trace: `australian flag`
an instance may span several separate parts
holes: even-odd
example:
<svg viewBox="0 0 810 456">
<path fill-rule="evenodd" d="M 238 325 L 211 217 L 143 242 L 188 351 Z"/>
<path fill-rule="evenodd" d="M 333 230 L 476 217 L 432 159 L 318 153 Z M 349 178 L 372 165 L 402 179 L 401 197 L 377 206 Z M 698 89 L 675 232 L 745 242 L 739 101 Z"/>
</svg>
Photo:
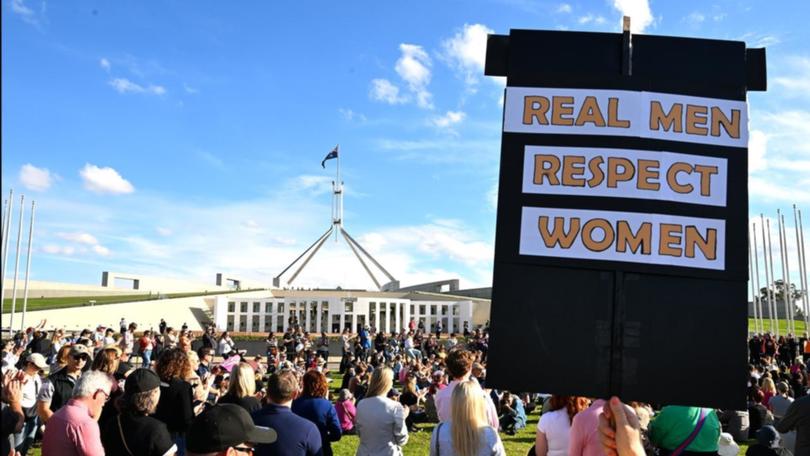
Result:
<svg viewBox="0 0 810 456">
<path fill-rule="evenodd" d="M 333 159 L 338 158 L 338 146 L 336 145 L 334 149 L 326 155 L 322 162 L 322 167 L 325 168 L 325 161 Z"/>
</svg>

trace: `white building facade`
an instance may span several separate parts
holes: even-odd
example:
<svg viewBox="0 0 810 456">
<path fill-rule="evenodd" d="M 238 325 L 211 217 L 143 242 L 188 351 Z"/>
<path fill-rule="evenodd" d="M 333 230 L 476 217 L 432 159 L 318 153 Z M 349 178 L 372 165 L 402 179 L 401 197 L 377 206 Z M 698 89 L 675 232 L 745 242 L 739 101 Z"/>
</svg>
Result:
<svg viewBox="0 0 810 456">
<path fill-rule="evenodd" d="M 347 327 L 353 332 L 362 324 L 389 333 L 407 329 L 412 317 L 417 325 L 421 322 L 426 330 L 435 331 L 435 326 L 440 320 L 443 333 L 462 333 L 465 323 L 471 328 L 484 323 L 473 321 L 474 308 L 478 301 L 458 297 L 449 299 L 443 296 L 439 299 L 433 299 L 429 296 L 416 296 L 412 293 L 359 292 L 354 295 L 339 290 L 332 293 L 325 291 L 291 291 L 275 290 L 266 297 L 250 297 L 237 295 L 219 296 L 214 305 L 213 313 L 215 326 L 219 331 L 250 332 L 254 333 L 283 332 L 296 323 L 306 331 L 313 333 L 338 333 Z"/>
</svg>

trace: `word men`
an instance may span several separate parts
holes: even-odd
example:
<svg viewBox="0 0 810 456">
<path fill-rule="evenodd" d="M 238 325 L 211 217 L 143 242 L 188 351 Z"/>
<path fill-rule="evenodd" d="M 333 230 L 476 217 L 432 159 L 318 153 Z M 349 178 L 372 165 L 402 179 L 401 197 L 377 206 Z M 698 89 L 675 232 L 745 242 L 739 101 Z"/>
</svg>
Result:
<svg viewBox="0 0 810 456">
<path fill-rule="evenodd" d="M 504 128 L 505 132 L 630 136 L 738 147 L 747 147 L 747 112 L 745 102 L 659 93 L 612 90 L 508 87 L 506 94 Z"/>
</svg>

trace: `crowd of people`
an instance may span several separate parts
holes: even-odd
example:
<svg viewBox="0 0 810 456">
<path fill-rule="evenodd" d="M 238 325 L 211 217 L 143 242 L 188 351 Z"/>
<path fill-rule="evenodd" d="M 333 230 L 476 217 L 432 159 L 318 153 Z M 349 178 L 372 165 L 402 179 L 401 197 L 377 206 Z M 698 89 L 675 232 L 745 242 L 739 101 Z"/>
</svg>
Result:
<svg viewBox="0 0 810 456">
<path fill-rule="evenodd" d="M 43 455 L 198 455 L 203 454 L 332 455 L 332 444 L 346 435 L 357 435 L 356 455 L 401 455 L 410 435 L 431 428 L 430 455 L 506 455 L 501 434 L 512 435 L 527 427 L 527 415 L 536 409 L 541 411 L 530 456 L 674 454 L 737 454 L 740 443 L 750 443 L 747 454 L 810 454 L 810 400 L 806 364 L 810 349 L 807 337 L 755 335 L 749 340 L 750 359 L 748 409 L 741 411 L 650 404 L 500 390 L 486 385 L 489 330 L 482 326 L 458 335 L 429 332 L 412 320 L 401 332 L 387 334 L 370 327 L 347 328 L 336 339 L 323 333 L 314 338 L 291 320 L 288 332 L 266 336 L 266 353 L 249 356 L 227 331 L 217 334 L 212 326 L 195 335 L 184 323 L 179 332 L 161 320 L 157 331 L 143 330 L 122 319 L 118 328 L 99 328 L 68 334 L 62 330 L 44 330 L 45 321 L 3 343 L 2 363 L 3 379 L 2 454 L 29 454 L 32 446 L 41 445 Z M 329 371 L 329 355 L 338 360 Z"/>
</svg>

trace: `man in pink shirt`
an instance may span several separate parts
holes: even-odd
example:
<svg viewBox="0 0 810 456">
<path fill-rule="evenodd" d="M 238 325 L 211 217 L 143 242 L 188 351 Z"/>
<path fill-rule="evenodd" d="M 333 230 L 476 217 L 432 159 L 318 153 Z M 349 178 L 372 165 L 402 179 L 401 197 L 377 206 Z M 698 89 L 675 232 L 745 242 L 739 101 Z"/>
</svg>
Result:
<svg viewBox="0 0 810 456">
<path fill-rule="evenodd" d="M 598 430 L 599 416 L 602 411 L 605 404 L 605 400 L 599 399 L 592 402 L 590 407 L 574 416 L 569 435 L 569 445 L 568 456 L 604 456 L 604 451 L 600 439 Z"/>
<path fill-rule="evenodd" d="M 112 387 L 112 379 L 106 373 L 99 371 L 86 371 L 75 384 L 73 397 L 48 420 L 43 438 L 42 451 L 42 456 L 103 456 L 105 453 L 101 443 L 100 432 L 97 421 L 101 414 L 102 408 L 109 398 Z"/>
<path fill-rule="evenodd" d="M 451 422 L 451 399 L 452 393 L 456 385 L 460 382 L 470 379 L 474 357 L 472 353 L 463 349 L 458 349 L 450 352 L 447 357 L 446 363 L 448 375 L 452 380 L 447 386 L 436 393 L 434 399 L 438 417 L 441 422 Z M 488 394 L 484 394 L 487 412 L 487 419 L 490 426 L 497 430 L 499 429 L 499 423 L 497 410 L 491 398 Z"/>
</svg>

